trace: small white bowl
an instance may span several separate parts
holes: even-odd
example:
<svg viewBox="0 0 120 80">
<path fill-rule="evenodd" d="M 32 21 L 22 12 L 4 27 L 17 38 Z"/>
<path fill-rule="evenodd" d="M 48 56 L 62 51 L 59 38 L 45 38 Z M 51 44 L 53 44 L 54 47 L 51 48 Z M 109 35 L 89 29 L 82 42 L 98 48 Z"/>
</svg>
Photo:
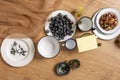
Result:
<svg viewBox="0 0 120 80">
<path fill-rule="evenodd" d="M 118 29 L 119 31 L 120 25 L 120 14 L 118 10 L 111 8 L 106 8 L 102 10 L 101 10 L 96 17 L 96 25 L 101 32 L 105 34 L 111 34 L 117 31 Z M 106 13 L 110 12 L 116 15 L 117 19 L 118 19 L 118 23 L 116 27 L 111 30 L 107 31 L 102 28 L 99 23 L 99 21 L 102 15 L 106 14 Z"/>
<path fill-rule="evenodd" d="M 54 57 L 59 53 L 60 47 L 58 40 L 53 37 L 49 36 L 45 36 L 47 37 L 43 37 L 38 43 L 38 47 L 37 45 L 38 51 L 40 54 L 42 56 L 46 58 L 53 58 Z"/>
</svg>

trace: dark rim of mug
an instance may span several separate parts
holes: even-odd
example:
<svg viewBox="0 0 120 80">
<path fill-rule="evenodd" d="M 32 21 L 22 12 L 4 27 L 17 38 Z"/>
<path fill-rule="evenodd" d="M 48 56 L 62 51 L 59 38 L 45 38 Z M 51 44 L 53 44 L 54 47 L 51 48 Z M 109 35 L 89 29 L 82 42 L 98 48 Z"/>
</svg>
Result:
<svg viewBox="0 0 120 80">
<path fill-rule="evenodd" d="M 57 56 L 60 52 L 60 47 L 61 49 L 59 41 L 54 37 L 52 36 L 45 36 L 41 37 L 42 38 L 38 41 L 37 46 L 37 50 L 40 55 L 44 58 L 49 59 L 51 59 Z M 41 39 L 45 38 L 46 37 L 52 37 L 56 39 L 59 44 L 59 49 L 58 53 L 54 56 L 50 58 L 46 57 L 45 57 L 42 55 L 41 54 L 38 50 L 38 43 L 39 43 Z"/>
<path fill-rule="evenodd" d="M 57 75 L 62 76 L 63 76 L 67 75 L 70 71 L 71 70 L 69 65 L 65 62 L 61 62 L 57 64 L 56 65 L 54 69 L 55 73 L 57 73 Z M 68 67 L 69 71 L 68 69 L 67 73 L 59 73 L 58 70 L 57 70 L 60 64 L 64 64 Z"/>
<path fill-rule="evenodd" d="M 87 16 L 85 16 L 81 17 L 79 20 L 78 19 L 77 26 L 80 31 L 88 32 L 86 31 L 92 30 L 93 26 L 92 28 L 93 24 L 92 19 L 91 18 Z M 79 21 L 84 18 L 88 18 L 91 22 L 92 24 L 90 29 L 85 31 L 81 29 L 80 28 L 78 25 Z"/>
<path fill-rule="evenodd" d="M 76 40 L 71 38 L 65 41 L 65 46 L 68 50 L 72 50 L 76 48 L 77 42 L 75 41 Z M 75 47 L 71 49 L 68 49 L 66 46 L 66 42 L 70 40 L 73 40 L 75 43 Z"/>
</svg>

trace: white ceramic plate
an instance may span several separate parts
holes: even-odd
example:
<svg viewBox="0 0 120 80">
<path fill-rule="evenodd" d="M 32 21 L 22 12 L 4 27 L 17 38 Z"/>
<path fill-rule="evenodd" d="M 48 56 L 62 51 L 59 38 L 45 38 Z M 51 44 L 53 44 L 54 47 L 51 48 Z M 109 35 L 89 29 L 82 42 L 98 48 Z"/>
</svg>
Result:
<svg viewBox="0 0 120 80">
<path fill-rule="evenodd" d="M 29 38 L 14 38 L 16 39 L 11 38 L 7 38 L 3 40 L 1 47 L 1 54 L 5 62 L 10 65 L 16 67 L 21 67 L 26 65 L 31 62 L 34 56 L 35 48 L 34 50 L 34 45 L 31 39 Z M 20 52 L 22 52 L 22 50 L 21 49 L 22 47 L 24 52 L 25 50 L 24 54 Z M 15 53 L 13 52 L 16 51 Z M 14 50 L 12 49 L 14 48 Z M 13 46 L 14 44 L 14 47 Z"/>
<path fill-rule="evenodd" d="M 111 8 L 107 8 L 103 9 L 97 14 L 96 19 L 96 24 L 99 30 L 105 34 L 111 34 L 115 32 L 119 29 L 120 29 L 120 14 L 118 10 Z M 115 14 L 118 20 L 118 23 L 115 28 L 109 31 L 107 31 L 100 27 L 102 26 L 99 25 L 99 21 L 101 17 L 101 16 L 109 12 Z"/>
<path fill-rule="evenodd" d="M 45 36 L 47 37 L 43 37 L 38 43 L 38 47 L 37 45 L 38 49 L 38 51 L 40 54 L 42 56 L 46 58 L 53 58 L 54 57 L 59 53 L 60 47 L 58 40 L 53 37 L 49 36 Z"/>
<path fill-rule="evenodd" d="M 93 33 L 99 38 L 105 40 L 110 40 L 116 38 L 120 33 L 120 29 L 118 29 L 115 33 L 109 34 L 105 34 L 101 32 L 98 28 L 95 23 L 96 23 L 96 17 L 97 15 L 102 9 L 98 11 L 94 14 L 94 15 L 92 19 L 93 23 L 93 28 L 97 28 L 94 30 L 93 29 Z"/>
<path fill-rule="evenodd" d="M 67 15 L 69 19 L 73 22 L 73 24 L 72 27 L 73 25 L 72 31 L 73 29 L 73 34 L 70 36 L 68 35 L 64 37 L 64 39 L 58 41 L 61 42 L 66 41 L 67 40 L 71 38 L 72 38 L 76 31 L 76 21 L 72 14 L 67 11 L 62 10 L 58 10 L 53 12 L 48 16 L 48 17 L 45 23 L 45 31 L 49 30 L 50 32 L 49 25 L 50 21 L 47 21 L 52 17 L 54 17 L 60 13 L 63 15 Z M 47 35 L 52 36 L 53 36 L 51 32 L 47 33 Z"/>
</svg>

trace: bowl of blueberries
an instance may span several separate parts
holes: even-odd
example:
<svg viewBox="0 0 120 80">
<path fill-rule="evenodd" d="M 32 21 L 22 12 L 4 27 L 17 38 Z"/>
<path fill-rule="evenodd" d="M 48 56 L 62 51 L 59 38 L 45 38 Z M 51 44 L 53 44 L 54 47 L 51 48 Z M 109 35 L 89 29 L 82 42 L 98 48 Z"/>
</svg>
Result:
<svg viewBox="0 0 120 80">
<path fill-rule="evenodd" d="M 63 10 L 58 10 L 53 12 L 48 16 L 47 20 L 46 18 L 45 27 L 45 31 L 48 36 L 52 36 L 56 38 L 59 42 L 62 42 L 67 40 L 71 38 L 72 38 L 76 31 L 76 21 L 72 14 L 70 12 Z"/>
</svg>

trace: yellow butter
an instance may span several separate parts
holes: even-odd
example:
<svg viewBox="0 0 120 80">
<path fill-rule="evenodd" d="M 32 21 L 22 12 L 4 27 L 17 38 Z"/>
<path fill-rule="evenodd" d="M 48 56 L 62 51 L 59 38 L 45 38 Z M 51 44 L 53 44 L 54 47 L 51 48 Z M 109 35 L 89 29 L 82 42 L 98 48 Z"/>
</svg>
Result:
<svg viewBox="0 0 120 80">
<path fill-rule="evenodd" d="M 89 36 L 78 38 L 76 39 L 79 52 L 82 52 L 94 49 L 98 48 L 97 44 L 96 37 L 95 35 L 91 35 Z"/>
</svg>

